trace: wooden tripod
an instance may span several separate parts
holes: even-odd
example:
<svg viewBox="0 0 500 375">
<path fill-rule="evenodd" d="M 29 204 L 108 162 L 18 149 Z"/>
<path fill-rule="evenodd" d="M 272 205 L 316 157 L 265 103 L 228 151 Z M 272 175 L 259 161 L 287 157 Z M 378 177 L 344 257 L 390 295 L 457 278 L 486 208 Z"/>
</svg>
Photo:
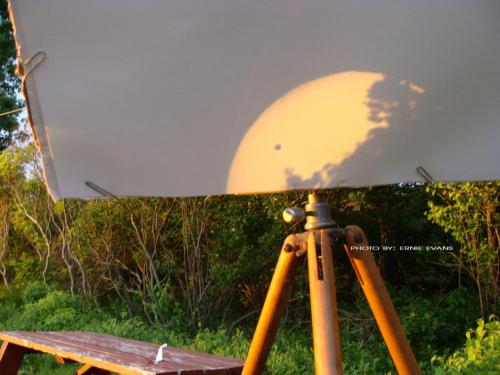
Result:
<svg viewBox="0 0 500 375">
<path fill-rule="evenodd" d="M 266 361 L 279 325 L 281 316 L 291 293 L 296 272 L 299 261 L 307 254 L 311 307 L 315 371 L 316 375 L 338 375 L 343 374 L 333 261 L 331 242 L 344 240 L 344 246 L 357 277 L 361 285 L 396 368 L 399 374 L 420 374 L 421 372 L 401 325 L 400 321 L 385 287 L 371 252 L 366 249 L 368 243 L 362 229 L 356 226 L 349 226 L 344 229 L 336 228 L 330 216 L 328 205 L 322 201 L 314 193 L 309 195 L 309 201 L 304 210 L 300 208 L 285 209 L 284 217 L 287 222 L 299 222 L 306 216 L 305 233 L 288 236 L 284 242 L 247 357 L 242 375 L 260 375 L 265 369 Z"/>
</svg>

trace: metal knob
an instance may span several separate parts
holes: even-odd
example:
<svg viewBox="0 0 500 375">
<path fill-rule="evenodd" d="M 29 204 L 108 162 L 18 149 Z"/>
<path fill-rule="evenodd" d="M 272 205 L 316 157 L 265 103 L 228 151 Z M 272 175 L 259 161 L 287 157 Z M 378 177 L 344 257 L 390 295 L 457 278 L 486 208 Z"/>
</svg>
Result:
<svg viewBox="0 0 500 375">
<path fill-rule="evenodd" d="M 288 208 L 283 211 L 283 218 L 285 222 L 289 224 L 293 224 L 300 223 L 305 217 L 305 211 L 303 208 L 299 207 L 291 207 L 293 208 Z"/>
</svg>

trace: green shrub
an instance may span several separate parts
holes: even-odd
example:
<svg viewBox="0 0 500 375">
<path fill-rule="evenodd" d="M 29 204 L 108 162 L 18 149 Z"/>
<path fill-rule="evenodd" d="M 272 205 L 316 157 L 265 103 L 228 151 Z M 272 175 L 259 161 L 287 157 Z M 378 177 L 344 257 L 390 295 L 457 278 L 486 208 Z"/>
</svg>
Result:
<svg viewBox="0 0 500 375">
<path fill-rule="evenodd" d="M 402 323 L 405 332 L 418 358 L 429 357 L 439 348 L 448 348 L 453 350 L 463 344 L 462 335 L 474 323 L 479 311 L 470 293 L 464 288 L 459 288 L 450 291 L 442 297 L 419 294 L 405 288 L 405 289 L 391 291 L 391 295 Z"/>
<path fill-rule="evenodd" d="M 85 304 L 82 299 L 61 291 L 53 291 L 48 293 L 45 297 L 41 298 L 34 302 L 26 303 L 21 313 L 14 323 L 16 329 L 25 330 L 52 331 L 58 331 L 81 328 L 86 319 Z"/>
<path fill-rule="evenodd" d="M 7 297 L 1 297 L 0 302 L 0 330 L 6 330 L 11 329 L 10 324 L 9 326 L 8 321 L 17 315 L 20 307 L 19 307 L 17 302 L 13 298 Z"/>
<path fill-rule="evenodd" d="M 495 316 L 491 316 L 489 322 L 485 323 L 483 319 L 477 320 L 477 328 L 469 330 L 466 334 L 466 342 L 463 348 L 458 350 L 447 358 L 443 356 L 433 356 L 432 363 L 438 367 L 434 370 L 436 375 L 449 374 L 468 374 L 473 375 L 477 374 L 492 375 L 500 374 L 500 323 Z"/>
<path fill-rule="evenodd" d="M 31 303 L 36 302 L 41 299 L 45 297 L 49 292 L 49 288 L 42 283 L 36 282 L 28 284 L 22 293 L 22 298 L 25 303 Z"/>
</svg>

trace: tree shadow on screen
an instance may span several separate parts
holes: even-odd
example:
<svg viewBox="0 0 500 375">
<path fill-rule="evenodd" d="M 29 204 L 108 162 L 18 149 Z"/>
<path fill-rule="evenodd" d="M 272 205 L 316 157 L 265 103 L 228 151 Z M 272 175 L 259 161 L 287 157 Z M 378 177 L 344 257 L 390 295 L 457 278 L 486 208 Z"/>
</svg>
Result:
<svg viewBox="0 0 500 375">
<path fill-rule="evenodd" d="M 376 82 L 369 88 L 364 104 L 368 107 L 369 113 L 368 120 L 377 127 L 369 131 L 367 139 L 356 147 L 354 151 L 343 160 L 335 164 L 328 163 L 307 178 L 298 174 L 291 168 L 285 169 L 286 181 L 286 188 L 298 188 L 312 186 L 319 188 L 348 185 L 351 179 L 343 180 L 346 176 L 363 175 L 366 180 L 377 180 L 377 172 L 382 168 L 394 169 L 391 174 L 395 176 L 414 173 L 422 153 L 437 147 L 442 140 L 438 137 L 429 137 L 432 133 L 436 111 L 440 110 L 439 106 L 433 105 L 426 95 L 425 89 L 419 87 L 405 80 L 401 80 L 385 75 L 383 79 Z M 415 168 L 410 171 L 403 171 L 397 161 L 401 157 L 411 160 L 415 160 Z M 332 136 L 332 147 L 341 140 L 334 138 L 335 134 L 333 130 L 331 135 L 320 134 L 316 136 Z M 332 130 L 337 126 L 349 126 L 349 124 L 332 124 Z"/>
</svg>

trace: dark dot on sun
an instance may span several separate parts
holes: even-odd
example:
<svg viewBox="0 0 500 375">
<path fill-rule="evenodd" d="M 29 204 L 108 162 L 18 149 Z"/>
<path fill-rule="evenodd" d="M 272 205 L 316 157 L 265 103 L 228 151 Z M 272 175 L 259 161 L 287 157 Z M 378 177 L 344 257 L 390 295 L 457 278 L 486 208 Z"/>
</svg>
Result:
<svg viewBox="0 0 500 375">
<path fill-rule="evenodd" d="M 282 148 L 281 144 L 276 144 L 274 147 L 274 149 L 278 151 L 279 150 L 281 150 L 281 146 Z"/>
</svg>

